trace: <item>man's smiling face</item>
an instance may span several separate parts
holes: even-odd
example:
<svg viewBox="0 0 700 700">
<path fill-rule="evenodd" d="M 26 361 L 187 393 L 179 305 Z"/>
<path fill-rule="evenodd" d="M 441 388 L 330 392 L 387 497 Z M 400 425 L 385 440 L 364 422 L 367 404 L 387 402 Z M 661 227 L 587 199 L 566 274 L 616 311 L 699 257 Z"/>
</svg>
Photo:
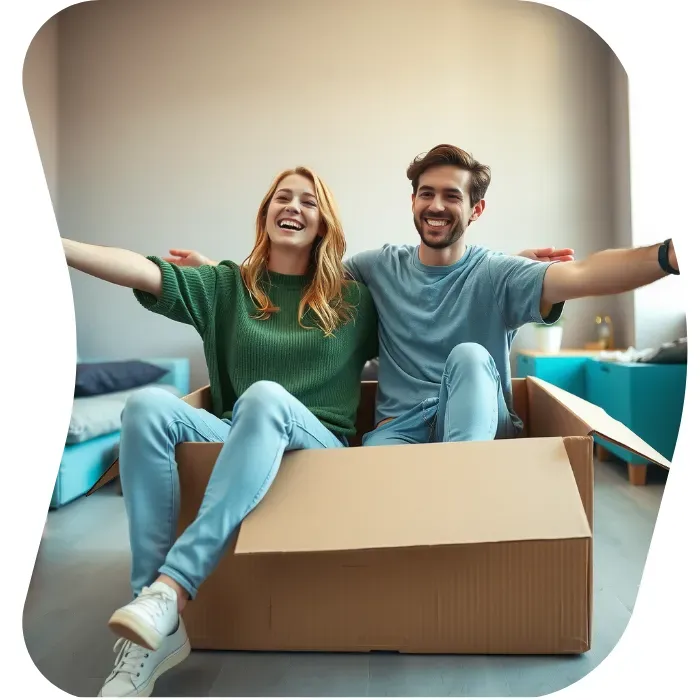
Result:
<svg viewBox="0 0 700 700">
<path fill-rule="evenodd" d="M 423 243 L 432 249 L 442 249 L 451 246 L 461 238 L 470 223 L 478 218 L 483 208 L 483 201 L 472 206 L 470 202 L 470 172 L 455 166 L 445 165 L 431 168 L 421 175 L 416 193 L 412 198 L 412 205 L 414 217 L 414 223 Z"/>
</svg>

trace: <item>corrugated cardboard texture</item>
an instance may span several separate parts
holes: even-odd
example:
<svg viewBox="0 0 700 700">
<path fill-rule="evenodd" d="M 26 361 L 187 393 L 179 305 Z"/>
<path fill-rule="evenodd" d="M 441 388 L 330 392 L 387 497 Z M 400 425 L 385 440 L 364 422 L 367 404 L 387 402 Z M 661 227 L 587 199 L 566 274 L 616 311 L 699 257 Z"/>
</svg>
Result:
<svg viewBox="0 0 700 700">
<path fill-rule="evenodd" d="M 119 476 L 119 463 L 116 459 L 85 495 L 89 496 L 96 491 L 111 482 Z"/>
<path fill-rule="evenodd" d="M 529 437 L 529 419 L 528 390 L 526 378 L 514 378 L 512 382 L 513 410 L 523 422 L 524 426 L 524 430 L 523 437 Z"/>
<path fill-rule="evenodd" d="M 192 647 L 203 649 L 340 651 L 384 650 L 423 653 L 522 654 L 578 654 L 589 650 L 592 577 L 592 457 L 589 437 L 556 440 L 553 425 L 562 430 L 582 422 L 531 379 L 514 382 L 514 407 L 533 429 L 533 439 L 472 443 L 307 451 L 288 454 L 267 497 L 246 520 L 219 565 L 184 612 Z M 221 444 L 183 443 L 176 451 L 181 487 L 180 533 L 195 517 Z M 363 402 L 358 422 L 362 432 L 372 428 L 375 382 L 363 384 Z M 209 407 L 209 393 L 206 387 L 184 399 L 198 407 Z"/>
<path fill-rule="evenodd" d="M 523 654 L 581 653 L 589 649 L 589 589 L 590 539 L 577 539 L 425 548 L 275 555 L 240 555 L 225 557 L 216 573 L 201 587 L 200 596 L 185 609 L 185 620 L 192 647 L 204 649 L 330 651 L 372 651 L 383 650 L 420 653 Z"/>
<path fill-rule="evenodd" d="M 534 377 L 527 377 L 528 381 L 547 392 L 571 413 L 580 419 L 584 425 L 588 425 L 588 433 L 592 432 L 637 454 L 650 462 L 655 463 L 666 468 L 670 468 L 670 462 L 622 423 L 609 416 L 603 409 L 560 388 Z M 530 391 L 530 397 L 536 396 L 538 392 Z M 568 435 L 579 434 L 569 432 Z"/>
<path fill-rule="evenodd" d="M 589 527 L 593 532 L 594 504 L 594 478 L 593 441 L 592 437 L 575 437 L 564 437 L 564 444 L 568 454 L 571 466 L 579 491 L 581 500 L 588 519 Z M 593 578 L 592 558 L 593 554 L 593 543 L 591 538 L 591 546 L 589 552 L 591 559 L 588 575 L 589 624 L 588 636 L 590 640 L 592 633 Z"/>
<path fill-rule="evenodd" d="M 559 401 L 548 391 L 550 385 L 543 386 L 532 377 L 528 377 L 526 381 L 528 382 L 528 409 L 529 417 L 528 434 L 532 437 L 567 436 L 588 436 L 591 431 L 590 426 L 574 412 L 570 410 L 566 404 Z"/>
<path fill-rule="evenodd" d="M 330 551 L 590 537 L 590 530 L 562 438 L 483 442 L 300 451 L 289 455 L 264 500 L 242 525 L 237 553 Z"/>
<path fill-rule="evenodd" d="M 200 409 L 211 410 L 211 395 L 209 386 L 205 386 L 183 397 L 182 400 L 194 408 Z"/>
<path fill-rule="evenodd" d="M 590 531 L 562 439 L 485 443 L 349 449 L 332 452 L 319 450 L 288 455 L 266 498 L 243 524 L 234 555 L 229 552 L 184 613 L 189 635 L 195 649 L 358 651 L 389 650 L 401 652 L 539 654 L 584 652 L 590 647 Z M 221 445 L 182 444 L 178 448 L 182 496 L 181 530 L 193 519 Z M 559 537 L 515 542 L 447 544 L 461 539 L 473 542 L 477 531 L 485 538 Z M 285 549 L 287 553 L 264 553 Z"/>
<path fill-rule="evenodd" d="M 589 437 L 565 437 L 564 442 L 582 503 L 591 529 L 593 528 L 593 505 L 594 483 L 593 450 L 593 439 Z"/>
</svg>

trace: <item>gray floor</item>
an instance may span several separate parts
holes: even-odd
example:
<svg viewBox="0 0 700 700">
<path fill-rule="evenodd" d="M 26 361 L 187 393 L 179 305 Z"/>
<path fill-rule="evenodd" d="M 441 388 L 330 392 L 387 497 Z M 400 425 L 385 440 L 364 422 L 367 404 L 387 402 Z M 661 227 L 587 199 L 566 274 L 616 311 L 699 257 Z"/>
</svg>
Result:
<svg viewBox="0 0 700 700">
<path fill-rule="evenodd" d="M 595 515 L 595 585 L 593 646 L 588 654 L 575 658 L 419 656 L 385 655 L 261 654 L 218 652 L 193 652 L 188 660 L 158 681 L 154 695 L 162 696 L 540 696 L 564 688 L 587 674 L 606 657 L 624 632 L 634 604 L 664 486 L 665 473 L 651 469 L 647 487 L 629 487 L 622 464 L 596 464 Z M 95 697 L 112 665 L 114 638 L 104 624 L 112 611 L 128 599 L 129 560 L 123 502 L 113 488 L 108 488 L 49 514 L 25 608 L 24 625 L 27 648 L 37 667 L 53 684 L 72 695 Z"/>
</svg>

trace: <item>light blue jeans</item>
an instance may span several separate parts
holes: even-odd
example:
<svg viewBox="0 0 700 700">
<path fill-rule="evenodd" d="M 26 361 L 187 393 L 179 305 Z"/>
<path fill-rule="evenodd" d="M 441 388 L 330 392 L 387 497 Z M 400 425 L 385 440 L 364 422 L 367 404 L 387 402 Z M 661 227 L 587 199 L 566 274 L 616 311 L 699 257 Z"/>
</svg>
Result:
<svg viewBox="0 0 700 700">
<path fill-rule="evenodd" d="M 194 408 L 166 391 L 153 387 L 136 392 L 129 400 L 123 412 L 120 451 L 120 474 L 128 519 L 132 561 L 131 585 L 135 595 L 154 582 L 161 572 L 179 583 L 194 599 L 200 585 L 214 569 L 229 545 L 237 527 L 262 499 L 274 480 L 285 451 L 314 448 L 342 448 L 348 444 L 331 433 L 305 406 L 275 382 L 259 381 L 240 396 L 234 406 L 231 421 L 221 420 L 204 410 Z M 176 533 L 180 504 L 179 481 L 174 449 L 180 442 L 223 442 L 223 447 L 213 469 L 198 515 L 176 541 Z"/>
<path fill-rule="evenodd" d="M 456 345 L 447 359 L 438 396 L 425 399 L 412 409 L 366 434 L 363 439 L 363 446 L 370 446 L 443 442 L 480 441 L 516 437 L 519 431 L 513 422 L 504 397 L 499 374 L 493 359 L 483 346 L 472 343 Z"/>
</svg>

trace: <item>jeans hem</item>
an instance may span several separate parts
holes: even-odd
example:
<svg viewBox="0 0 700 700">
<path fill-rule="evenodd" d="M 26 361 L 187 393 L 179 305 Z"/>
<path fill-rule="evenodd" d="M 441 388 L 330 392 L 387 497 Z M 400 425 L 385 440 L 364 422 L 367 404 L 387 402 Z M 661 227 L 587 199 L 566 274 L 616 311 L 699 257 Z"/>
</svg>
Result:
<svg viewBox="0 0 700 700">
<path fill-rule="evenodd" d="M 193 586 L 182 574 L 166 565 L 165 565 L 159 569 L 159 573 L 172 579 L 186 590 L 191 600 L 194 600 L 198 592 L 198 588 Z"/>
</svg>

